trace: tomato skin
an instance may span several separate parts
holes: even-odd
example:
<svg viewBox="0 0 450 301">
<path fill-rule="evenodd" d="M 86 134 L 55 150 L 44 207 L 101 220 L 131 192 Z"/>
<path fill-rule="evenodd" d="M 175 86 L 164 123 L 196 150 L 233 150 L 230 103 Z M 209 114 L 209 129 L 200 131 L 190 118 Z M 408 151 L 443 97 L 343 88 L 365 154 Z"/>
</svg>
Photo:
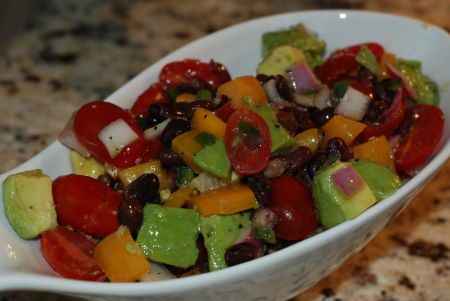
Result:
<svg viewBox="0 0 450 301">
<path fill-rule="evenodd" d="M 290 176 L 284 175 L 273 180 L 271 185 L 272 189 L 272 201 L 269 206 L 278 216 L 278 222 L 274 228 L 276 236 L 285 240 L 299 240 L 304 239 L 313 234 L 317 228 L 318 222 L 311 193 L 307 187 L 299 180 Z"/>
<path fill-rule="evenodd" d="M 385 115 L 379 123 L 375 124 L 370 124 L 359 134 L 358 139 L 359 141 L 364 142 L 376 137 L 384 136 L 387 138 L 392 135 L 394 131 L 398 128 L 402 121 L 405 115 L 407 107 L 407 102 L 402 88 L 397 93 L 393 102 L 388 112 L 385 112 Z"/>
<path fill-rule="evenodd" d="M 121 195 L 99 181 L 90 177 L 79 175 L 72 174 L 64 176 L 58 177 L 53 183 L 52 189 L 54 201 L 59 223 L 63 225 L 72 226 L 75 230 L 98 237 L 103 237 L 115 231 L 120 226 L 118 216 L 118 207 L 122 200 Z"/>
<path fill-rule="evenodd" d="M 394 153 L 395 159 L 395 165 L 396 169 L 410 175 L 414 175 L 417 170 L 424 165 L 433 153 L 440 141 L 443 133 L 445 121 L 443 111 L 438 107 L 433 105 L 421 104 L 417 104 L 412 107 L 415 116 L 417 116 L 409 132 Z"/>
<path fill-rule="evenodd" d="M 75 231 L 71 228 L 66 226 L 60 226 L 54 230 L 48 231 L 42 234 L 40 244 L 41 250 L 44 257 L 51 267 L 62 276 L 68 278 L 81 280 L 100 281 L 105 280 L 106 277 L 93 257 L 93 252 L 97 243 L 92 237 Z"/>
<path fill-rule="evenodd" d="M 267 167 L 270 157 L 271 143 L 271 139 L 268 125 L 260 115 L 249 109 L 239 109 L 232 114 L 228 120 L 225 131 L 225 137 L 224 139 L 226 152 L 233 168 L 237 172 L 243 175 L 251 175 L 262 171 Z M 258 140 L 260 140 L 257 147 L 249 147 L 244 141 L 243 136 L 240 132 L 239 127 L 241 122 L 245 122 L 257 130 L 259 134 Z"/>
<path fill-rule="evenodd" d="M 169 87 L 176 90 L 181 88 L 185 85 L 190 84 L 194 79 L 198 79 L 206 83 L 211 90 L 216 91 L 219 85 L 231 79 L 230 75 L 224 66 L 213 61 L 206 63 L 193 59 L 184 59 L 186 60 L 172 62 L 164 66 L 161 71 L 159 77 L 160 82 L 165 88 Z"/>
<path fill-rule="evenodd" d="M 120 169 L 126 168 L 134 165 L 152 160 L 157 158 L 157 155 L 161 149 L 163 145 L 159 139 L 155 139 L 151 141 L 144 138 L 139 138 L 131 143 L 122 150 L 115 158 L 111 159 L 108 163 Z"/>
<path fill-rule="evenodd" d="M 235 109 L 232 106 L 230 101 L 228 101 L 223 105 L 215 112 L 216 116 L 223 120 L 225 122 L 227 122 L 230 116 L 234 113 Z"/>
<path fill-rule="evenodd" d="M 369 43 L 364 43 L 351 46 L 341 49 L 339 49 L 335 51 L 330 55 L 330 59 L 331 59 L 344 55 L 351 55 L 356 56 L 359 52 L 361 48 L 363 45 L 367 47 L 374 55 L 375 56 L 377 61 L 380 62 L 383 56 L 384 52 L 385 52 L 384 47 L 377 43 L 373 42 L 367 42 Z"/>
<path fill-rule="evenodd" d="M 315 68 L 314 72 L 320 80 L 322 82 L 326 84 L 330 87 L 333 87 L 335 83 L 348 78 L 350 73 L 356 72 L 359 67 L 359 65 L 355 58 L 355 56 L 347 54 L 348 55 L 341 55 L 334 58 L 330 58 L 321 65 Z"/>
<path fill-rule="evenodd" d="M 84 105 L 76 112 L 73 123 L 75 133 L 81 144 L 85 147 L 98 159 L 119 168 L 123 168 L 131 166 L 145 159 L 146 150 L 143 132 L 133 118 L 128 112 L 116 105 L 111 103 L 99 101 L 95 101 Z M 120 119 L 124 120 L 133 130 L 139 136 L 138 140 L 133 142 L 114 158 L 110 156 L 102 141 L 98 138 L 98 134 L 108 125 L 112 122 Z"/>
<path fill-rule="evenodd" d="M 148 109 L 151 104 L 159 102 L 163 102 L 167 101 L 167 97 L 164 90 L 163 86 L 159 83 L 154 83 L 141 94 L 138 97 L 129 111 L 135 116 L 140 116 L 145 118 L 149 115 Z"/>
</svg>

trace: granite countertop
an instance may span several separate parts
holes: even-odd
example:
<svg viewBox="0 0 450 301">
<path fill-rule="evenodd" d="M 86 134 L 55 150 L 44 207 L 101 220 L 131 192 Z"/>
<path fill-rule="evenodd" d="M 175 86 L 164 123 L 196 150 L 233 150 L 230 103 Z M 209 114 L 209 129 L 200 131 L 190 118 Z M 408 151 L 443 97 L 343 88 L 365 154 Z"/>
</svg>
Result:
<svg viewBox="0 0 450 301">
<path fill-rule="evenodd" d="M 95 99 L 103 99 L 140 71 L 164 55 L 195 39 L 232 24 L 256 17 L 284 11 L 323 8 L 356 8 L 392 12 L 415 17 L 441 26 L 450 32 L 450 0 L 389 1 L 385 0 L 307 1 L 285 0 L 233 0 L 223 1 L 219 0 L 101 1 L 53 0 L 40 3 L 26 25 L 26 29 L 0 57 L 0 161 L 0 173 L 31 158 L 56 138 L 73 111 L 82 104 Z M 450 186 L 447 181 L 450 174 L 449 162 L 438 175 L 399 217 L 361 251 L 335 272 L 293 300 L 375 300 L 384 301 L 407 300 L 450 300 Z M 43 293 L 8 292 L 0 294 L 1 301 L 36 300 L 76 300 L 71 298 Z"/>
</svg>

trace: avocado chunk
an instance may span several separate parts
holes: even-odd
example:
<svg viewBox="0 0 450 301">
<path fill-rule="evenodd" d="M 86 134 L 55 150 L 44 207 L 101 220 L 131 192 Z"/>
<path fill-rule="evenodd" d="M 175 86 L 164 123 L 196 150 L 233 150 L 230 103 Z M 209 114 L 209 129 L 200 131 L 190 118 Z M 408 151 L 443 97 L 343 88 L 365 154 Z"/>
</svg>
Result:
<svg viewBox="0 0 450 301">
<path fill-rule="evenodd" d="M 244 230 L 247 229 L 251 226 L 250 213 L 239 213 L 231 215 L 216 215 L 205 217 L 201 216 L 201 232 L 203 236 L 205 246 L 207 250 L 208 257 L 209 271 L 215 271 L 227 267 L 225 260 L 225 253 L 228 248 L 234 244 Z"/>
<path fill-rule="evenodd" d="M 257 105 L 249 107 L 256 112 L 265 120 L 268 125 L 272 144 L 271 145 L 271 155 L 276 155 L 284 152 L 289 150 L 294 145 L 295 141 L 294 137 L 291 136 L 286 129 L 281 126 L 277 121 L 276 113 L 274 108 L 269 105 Z"/>
<path fill-rule="evenodd" d="M 370 160 L 352 160 L 351 163 L 365 181 L 371 190 L 374 194 L 377 202 L 393 194 L 397 191 L 401 184 L 400 178 L 392 170 L 385 166 Z"/>
<path fill-rule="evenodd" d="M 52 180 L 40 170 L 33 170 L 10 175 L 3 181 L 3 198 L 5 214 L 9 222 L 18 235 L 24 239 L 32 239 L 37 237 L 42 233 L 48 230 L 51 230 L 57 227 L 57 217 L 53 200 L 52 189 Z"/>
<path fill-rule="evenodd" d="M 287 69 L 297 64 L 302 62 L 306 62 L 306 58 L 304 54 L 301 49 L 297 48 L 288 45 L 284 45 L 274 49 L 271 54 L 262 61 L 259 65 L 257 69 L 257 74 L 274 75 L 280 75 L 284 74 Z"/>
<path fill-rule="evenodd" d="M 82 155 L 75 151 L 71 151 L 69 157 L 70 157 L 70 161 L 74 174 L 88 176 L 97 179 L 101 175 L 105 173 L 105 169 L 102 163 L 96 159 L 92 157 L 88 158 L 83 157 Z"/>
<path fill-rule="evenodd" d="M 195 264 L 198 256 L 197 240 L 200 224 L 199 214 L 194 209 L 189 209 L 166 207 L 154 204 L 148 204 L 144 207 L 143 214 L 143 223 L 137 237 L 137 242 L 147 258 L 153 261 L 171 265 L 182 268 L 186 268 Z"/>
<path fill-rule="evenodd" d="M 414 88 L 415 88 L 417 93 L 417 97 L 416 101 L 419 103 L 429 104 L 433 104 L 438 105 L 440 97 L 439 94 L 439 90 L 435 82 L 434 82 L 423 74 L 421 68 L 421 62 L 416 60 L 398 59 L 396 63 L 396 67 L 405 77 L 407 81 L 411 83 Z"/>
<path fill-rule="evenodd" d="M 316 34 L 312 32 L 303 24 L 298 24 L 286 30 L 265 33 L 262 38 L 263 50 L 263 55 L 266 59 L 272 52 L 276 48 L 283 45 L 289 45 L 301 49 L 305 55 L 309 65 L 312 67 L 319 65 L 323 62 L 323 56 L 325 51 L 326 43 L 318 38 Z"/>
<path fill-rule="evenodd" d="M 336 162 L 320 171 L 315 175 L 313 182 L 312 191 L 314 200 L 319 216 L 321 224 L 327 229 L 332 227 L 347 220 L 349 220 L 357 216 L 375 203 L 376 203 L 376 198 L 367 184 L 363 180 L 363 184 L 359 190 L 349 197 L 343 194 L 335 184 L 332 179 L 332 175 L 342 168 L 346 168 L 351 163 L 336 161 Z"/>
<path fill-rule="evenodd" d="M 208 145 L 204 147 L 201 151 L 194 155 L 194 161 L 199 167 L 208 172 L 220 178 L 226 179 L 230 178 L 231 170 L 231 164 L 226 153 L 225 146 L 223 140 L 216 140 L 212 145 Z"/>
</svg>

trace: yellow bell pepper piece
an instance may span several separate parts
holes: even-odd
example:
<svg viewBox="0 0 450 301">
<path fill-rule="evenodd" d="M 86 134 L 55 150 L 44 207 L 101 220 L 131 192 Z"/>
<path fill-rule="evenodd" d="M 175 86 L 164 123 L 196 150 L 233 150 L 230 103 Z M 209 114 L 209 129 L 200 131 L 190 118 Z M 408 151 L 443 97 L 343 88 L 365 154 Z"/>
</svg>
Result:
<svg viewBox="0 0 450 301">
<path fill-rule="evenodd" d="M 193 129 L 197 130 L 201 132 L 207 132 L 215 136 L 220 139 L 224 139 L 226 125 L 225 122 L 218 117 L 212 112 L 203 108 L 197 107 L 195 111 L 191 120 L 192 125 Z"/>
<path fill-rule="evenodd" d="M 199 195 L 190 199 L 189 202 L 201 215 L 206 216 L 219 214 L 222 215 L 232 214 L 249 209 L 257 207 L 256 199 L 251 189 L 247 186 L 238 184 L 239 185 L 232 185 Z"/>
<path fill-rule="evenodd" d="M 176 97 L 175 102 L 179 103 L 180 102 L 192 102 L 196 100 L 196 95 L 189 93 L 181 93 Z"/>
<path fill-rule="evenodd" d="M 384 135 L 376 138 L 362 144 L 358 145 L 353 148 L 353 153 L 355 158 L 362 159 L 368 159 L 377 162 L 390 168 L 393 170 L 394 168 L 394 157 L 388 142 Z"/>
<path fill-rule="evenodd" d="M 308 147 L 311 151 L 313 154 L 318 148 L 320 143 L 320 139 L 319 130 L 316 128 L 312 128 L 304 131 L 295 136 L 295 147 L 304 146 L 304 147 Z"/>
<path fill-rule="evenodd" d="M 185 186 L 180 188 L 171 194 L 167 201 L 164 202 L 164 206 L 169 207 L 175 207 L 179 208 L 183 206 L 186 202 L 187 200 L 191 198 L 194 191 L 194 189 L 188 186 Z"/>
<path fill-rule="evenodd" d="M 323 143 L 327 143 L 327 141 L 331 139 L 336 137 L 340 138 L 348 145 L 350 145 L 358 135 L 362 132 L 366 125 L 362 123 L 339 115 L 335 115 L 332 119 L 327 122 L 322 128 L 323 132 L 324 132 Z"/>
<path fill-rule="evenodd" d="M 75 151 L 71 151 L 69 156 L 71 165 L 74 172 L 74 174 L 88 176 L 97 179 L 101 175 L 105 173 L 105 168 L 103 164 L 95 158 L 91 157 L 87 158 Z"/>
<path fill-rule="evenodd" d="M 143 253 L 137 244 L 133 239 L 129 231 L 125 226 L 121 226 L 117 231 L 109 235 L 98 244 L 94 250 L 94 257 L 105 274 L 111 282 L 129 282 L 138 280 L 150 271 L 150 264 L 146 259 Z"/>
<path fill-rule="evenodd" d="M 169 188 L 169 179 L 166 173 L 161 164 L 159 160 L 152 160 L 145 163 L 140 164 L 124 169 L 118 171 L 118 176 L 123 186 L 127 186 L 135 180 L 140 176 L 146 173 L 151 173 L 155 174 L 158 178 L 160 183 L 160 190 L 165 190 L 163 189 Z"/>
<path fill-rule="evenodd" d="M 173 139 L 171 147 L 173 151 L 179 155 L 183 159 L 187 166 L 191 168 L 194 172 L 199 173 L 203 170 L 199 167 L 195 163 L 193 159 L 194 155 L 200 151 L 204 147 L 196 141 L 195 138 L 200 132 L 196 130 L 191 130 L 180 135 Z"/>
<path fill-rule="evenodd" d="M 243 77 L 238 77 L 219 86 L 218 89 L 218 95 L 226 95 L 230 99 L 232 107 L 236 109 L 243 108 L 247 108 L 249 105 L 264 104 L 268 102 L 265 92 L 263 88 L 257 79 L 253 76 L 241 76 Z"/>
</svg>

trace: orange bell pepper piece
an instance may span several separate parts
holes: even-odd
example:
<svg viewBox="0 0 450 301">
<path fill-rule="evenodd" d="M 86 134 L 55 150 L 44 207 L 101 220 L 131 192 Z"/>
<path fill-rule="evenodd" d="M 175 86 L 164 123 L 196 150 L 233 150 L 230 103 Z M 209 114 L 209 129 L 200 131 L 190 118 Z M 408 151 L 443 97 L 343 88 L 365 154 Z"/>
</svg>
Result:
<svg viewBox="0 0 450 301">
<path fill-rule="evenodd" d="M 316 151 L 320 143 L 320 139 L 321 137 L 317 128 L 312 128 L 304 131 L 300 133 L 295 136 L 295 145 L 296 147 L 303 146 L 308 147 L 311 151 L 313 153 Z"/>
<path fill-rule="evenodd" d="M 192 102 L 196 100 L 196 95 L 189 93 L 181 93 L 176 97 L 175 102 L 179 103 L 180 102 Z"/>
<path fill-rule="evenodd" d="M 187 166 L 191 168 L 194 172 L 199 173 L 203 170 L 195 163 L 193 159 L 194 155 L 200 151 L 204 147 L 196 141 L 195 138 L 200 132 L 196 130 L 191 130 L 180 135 L 173 139 L 171 147 L 173 151 L 179 155 L 183 159 Z"/>
<path fill-rule="evenodd" d="M 226 125 L 224 121 L 223 121 L 212 112 L 203 108 L 197 107 L 195 111 L 191 120 L 192 128 L 201 132 L 207 132 L 215 136 L 220 139 L 223 139 L 225 135 L 225 131 Z"/>
<path fill-rule="evenodd" d="M 232 214 L 252 208 L 256 208 L 257 204 L 256 199 L 252 191 L 248 186 L 242 185 L 231 185 L 226 187 L 204 193 L 190 199 L 189 202 L 202 216 L 217 215 L 217 214 L 222 215 Z"/>
<path fill-rule="evenodd" d="M 358 145 L 353 148 L 353 153 L 355 158 L 362 159 L 368 159 L 377 162 L 390 168 L 393 170 L 394 168 L 394 157 L 387 140 L 384 135 L 376 138 L 362 144 Z"/>
<path fill-rule="evenodd" d="M 230 99 L 233 109 L 246 108 L 250 105 L 263 104 L 268 102 L 265 92 L 263 88 L 257 79 L 253 76 L 243 76 L 227 82 L 223 84 L 218 87 L 218 95 L 226 95 Z"/>
<path fill-rule="evenodd" d="M 322 129 L 324 133 L 323 141 L 325 144 L 329 140 L 336 137 L 341 138 L 349 146 L 354 140 L 363 130 L 366 126 L 365 124 L 339 115 L 335 115 L 335 116 L 324 125 L 323 125 Z"/>
<path fill-rule="evenodd" d="M 164 206 L 169 207 L 174 207 L 181 208 L 186 202 L 186 201 L 190 199 L 194 191 L 192 187 L 184 186 L 173 192 L 167 201 L 164 202 Z"/>
<path fill-rule="evenodd" d="M 138 280 L 150 271 L 150 264 L 146 259 L 143 253 L 137 244 L 133 239 L 129 231 L 125 226 L 121 226 L 117 231 L 109 235 L 101 241 L 94 250 L 94 257 L 103 271 L 111 282 L 129 282 Z"/>
</svg>

